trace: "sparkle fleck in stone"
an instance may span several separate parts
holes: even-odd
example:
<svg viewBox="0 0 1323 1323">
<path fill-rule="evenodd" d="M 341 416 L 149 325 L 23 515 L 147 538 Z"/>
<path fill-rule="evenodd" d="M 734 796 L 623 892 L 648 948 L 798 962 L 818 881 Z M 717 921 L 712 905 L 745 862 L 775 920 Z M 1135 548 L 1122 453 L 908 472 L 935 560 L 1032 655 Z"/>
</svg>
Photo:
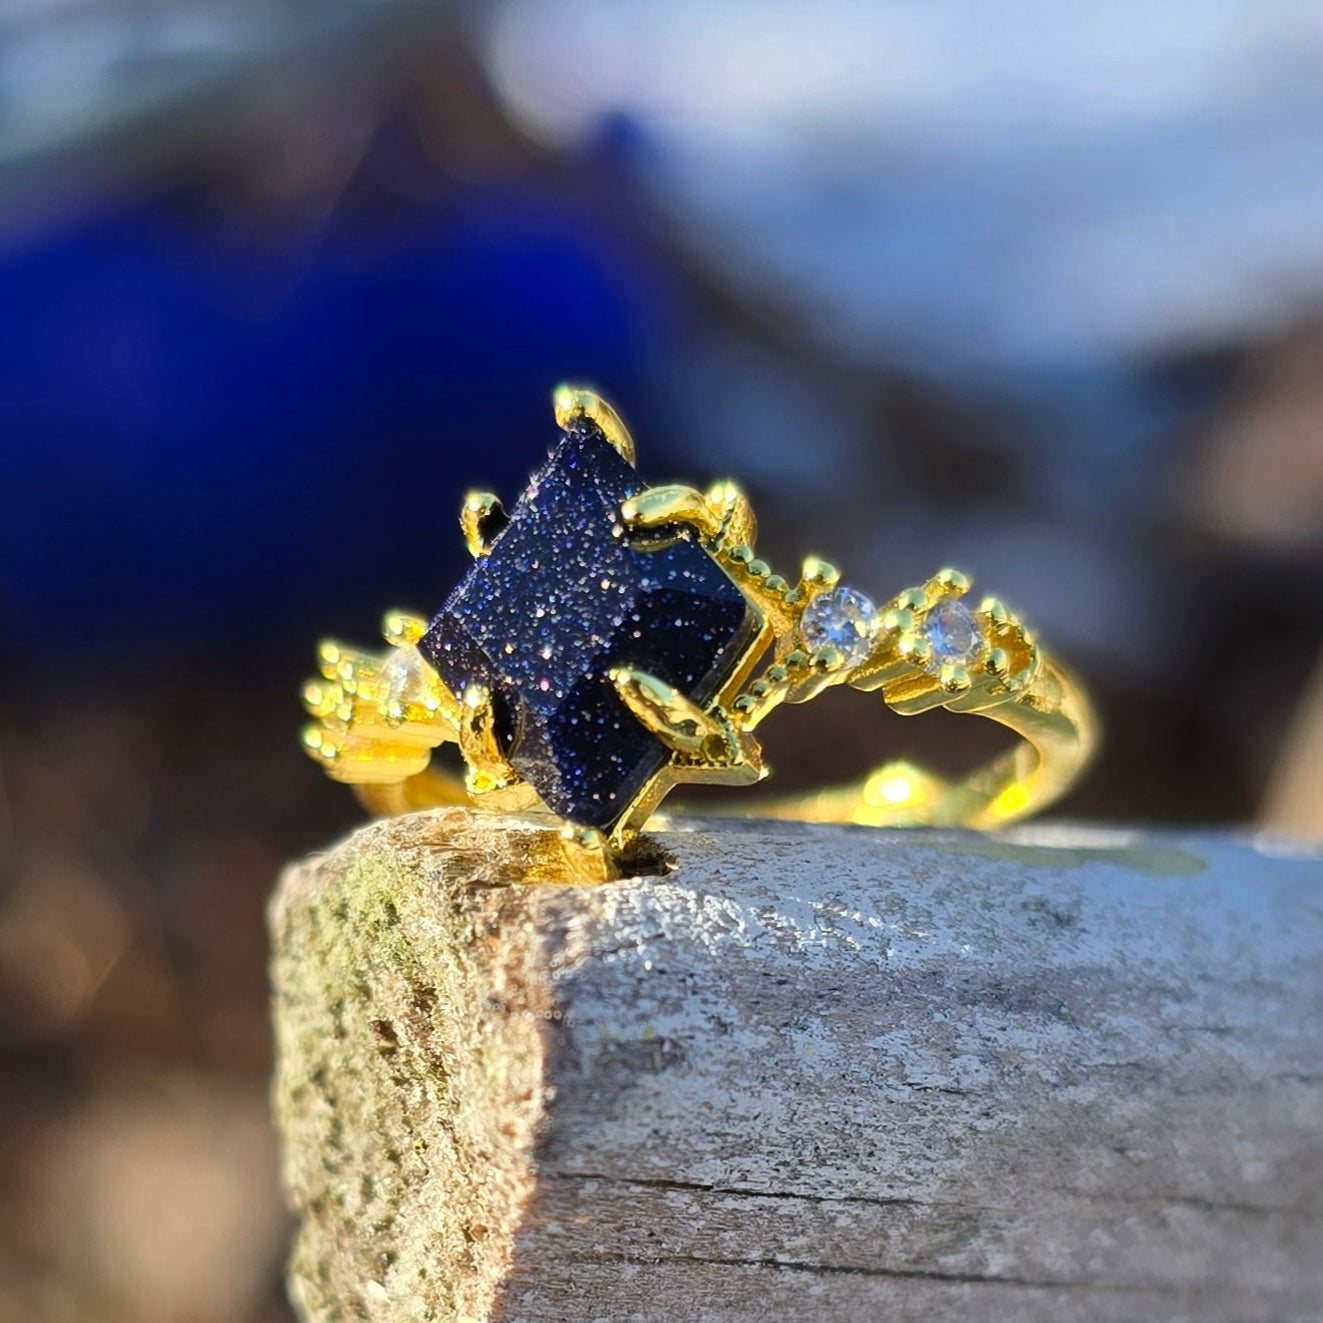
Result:
<svg viewBox="0 0 1323 1323">
<path fill-rule="evenodd" d="M 738 586 L 698 543 L 684 538 L 648 549 L 616 534 L 620 504 L 645 487 L 634 470 L 596 429 L 587 425 L 564 438 L 529 486 L 487 554 L 477 559 L 433 621 L 419 647 L 454 693 L 477 681 L 498 695 L 512 764 L 554 812 L 578 823 L 608 829 L 670 758 L 670 751 L 625 709 L 607 675 L 617 665 L 632 665 L 648 671 L 702 705 L 712 701 L 757 636 L 758 618 Z"/>
<path fill-rule="evenodd" d="M 847 587 L 838 587 L 815 596 L 805 609 L 800 623 L 800 633 L 805 648 L 810 654 L 825 645 L 832 645 L 843 654 L 849 666 L 859 665 L 869 655 L 878 614 L 874 603 L 862 593 Z"/>
<path fill-rule="evenodd" d="M 943 603 L 929 613 L 924 624 L 924 635 L 931 649 L 930 669 L 937 671 L 947 662 L 965 666 L 975 659 L 983 649 L 984 642 L 977 620 L 967 606 L 957 600 Z"/>
</svg>

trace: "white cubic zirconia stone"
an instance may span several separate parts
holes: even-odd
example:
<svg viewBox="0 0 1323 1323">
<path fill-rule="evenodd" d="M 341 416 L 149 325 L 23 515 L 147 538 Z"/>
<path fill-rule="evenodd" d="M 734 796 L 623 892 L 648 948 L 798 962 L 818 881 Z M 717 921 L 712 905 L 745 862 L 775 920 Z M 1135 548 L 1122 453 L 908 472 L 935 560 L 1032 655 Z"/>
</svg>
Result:
<svg viewBox="0 0 1323 1323">
<path fill-rule="evenodd" d="M 978 623 L 972 611 L 960 601 L 949 601 L 938 606 L 929 613 L 924 624 L 924 635 L 931 650 L 930 668 L 939 671 L 943 664 L 969 665 L 984 649 L 984 640 Z"/>
<path fill-rule="evenodd" d="M 831 645 L 840 651 L 848 666 L 857 666 L 869 656 L 878 618 L 877 608 L 867 596 L 849 587 L 836 587 L 815 597 L 805 608 L 799 627 L 804 649 L 811 654 L 820 647 Z"/>
<path fill-rule="evenodd" d="M 415 645 L 402 645 L 392 649 L 380 668 L 380 679 L 383 689 L 381 705 L 386 712 L 397 704 L 413 703 L 421 704 L 425 703 L 427 688 L 427 665 Z"/>
</svg>

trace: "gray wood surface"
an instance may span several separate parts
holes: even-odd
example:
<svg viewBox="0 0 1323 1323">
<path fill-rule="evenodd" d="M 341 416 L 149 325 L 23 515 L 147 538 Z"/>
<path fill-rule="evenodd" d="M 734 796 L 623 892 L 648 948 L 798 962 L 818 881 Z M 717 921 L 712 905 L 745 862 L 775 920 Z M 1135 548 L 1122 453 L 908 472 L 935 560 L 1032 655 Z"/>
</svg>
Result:
<svg viewBox="0 0 1323 1323">
<path fill-rule="evenodd" d="M 448 810 L 375 825 L 287 873 L 272 907 L 279 1110 L 288 1187 L 301 1219 L 290 1289 L 305 1319 L 579 1321 L 920 1320 L 1278 1323 L 1323 1319 L 1323 858 L 1221 836 L 1144 835 L 1046 827 L 999 838 L 780 824 L 700 823 L 659 837 L 678 865 L 670 875 L 581 888 L 519 883 L 543 837 L 533 824 Z"/>
</svg>

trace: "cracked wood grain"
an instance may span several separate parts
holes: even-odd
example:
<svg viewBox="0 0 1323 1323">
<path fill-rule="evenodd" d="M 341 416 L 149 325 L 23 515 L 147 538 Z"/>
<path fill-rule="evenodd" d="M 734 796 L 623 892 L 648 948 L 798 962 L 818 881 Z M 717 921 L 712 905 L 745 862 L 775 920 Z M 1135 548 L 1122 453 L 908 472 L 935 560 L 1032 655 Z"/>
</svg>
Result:
<svg viewBox="0 0 1323 1323">
<path fill-rule="evenodd" d="M 539 886 L 521 880 L 536 822 L 447 810 L 376 824 L 287 872 L 271 910 L 278 1064 L 275 1094 L 291 1200 L 302 1220 L 290 1269 L 291 1295 L 305 1320 L 492 1320 L 500 1323 L 803 1320 L 1295 1323 L 1323 1320 L 1323 859 L 1228 838 L 1038 828 L 999 838 L 778 824 L 697 822 L 657 837 L 676 864 L 671 874 L 592 887 Z"/>
</svg>

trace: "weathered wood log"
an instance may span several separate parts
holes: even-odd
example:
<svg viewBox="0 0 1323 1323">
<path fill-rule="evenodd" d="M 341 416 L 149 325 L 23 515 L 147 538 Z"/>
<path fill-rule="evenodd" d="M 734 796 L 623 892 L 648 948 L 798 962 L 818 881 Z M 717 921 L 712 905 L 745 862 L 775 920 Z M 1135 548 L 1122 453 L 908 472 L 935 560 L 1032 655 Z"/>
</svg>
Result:
<svg viewBox="0 0 1323 1323">
<path fill-rule="evenodd" d="M 521 883 L 543 830 L 528 822 L 447 810 L 377 824 L 287 872 L 272 908 L 279 1111 L 288 1191 L 302 1220 L 289 1277 L 303 1319 L 566 1321 L 920 1320 L 1283 1323 L 1323 1319 L 1323 860 L 1217 836 L 1140 836 L 1059 828 L 999 838 L 780 824 L 700 822 L 658 838 L 677 865 L 670 874 L 582 888 Z"/>
</svg>

